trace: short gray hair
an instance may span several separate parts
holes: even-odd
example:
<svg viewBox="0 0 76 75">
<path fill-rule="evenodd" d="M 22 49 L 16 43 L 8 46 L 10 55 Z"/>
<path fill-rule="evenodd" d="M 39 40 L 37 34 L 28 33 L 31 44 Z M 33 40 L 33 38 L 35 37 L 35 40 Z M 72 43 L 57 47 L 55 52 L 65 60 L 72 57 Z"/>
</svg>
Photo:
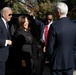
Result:
<svg viewBox="0 0 76 75">
<path fill-rule="evenodd" d="M 3 14 L 4 13 L 8 11 L 6 10 L 13 10 L 9 7 L 4 7 L 1 12 L 1 17 Z"/>
<path fill-rule="evenodd" d="M 68 11 L 68 7 L 65 3 L 61 2 L 57 2 L 59 3 L 56 3 L 55 7 L 58 12 L 59 10 L 61 14 L 63 14 L 67 15 Z"/>
</svg>

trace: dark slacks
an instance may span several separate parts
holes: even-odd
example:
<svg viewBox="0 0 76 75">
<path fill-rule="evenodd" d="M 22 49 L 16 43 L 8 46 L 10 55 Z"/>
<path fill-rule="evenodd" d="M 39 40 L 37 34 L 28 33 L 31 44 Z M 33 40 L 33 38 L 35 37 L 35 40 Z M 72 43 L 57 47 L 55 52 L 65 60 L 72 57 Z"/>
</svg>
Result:
<svg viewBox="0 0 76 75">
<path fill-rule="evenodd" d="M 43 57 L 41 61 L 41 75 L 43 75 L 45 64 L 46 57 L 46 53 L 43 53 Z"/>
<path fill-rule="evenodd" d="M 0 75 L 5 75 L 5 62 L 1 62 L 0 60 Z"/>
<path fill-rule="evenodd" d="M 74 68 L 68 68 L 70 69 L 60 70 L 51 70 L 51 75 L 73 75 Z"/>
<path fill-rule="evenodd" d="M 21 56 L 22 57 L 18 59 L 17 70 L 17 74 L 20 75 L 31 75 L 32 70 L 31 67 L 31 57 L 29 52 L 22 52 Z M 26 64 L 26 66 L 22 66 L 22 62 L 23 59 L 25 62 L 23 64 Z"/>
<path fill-rule="evenodd" d="M 47 52 L 43 52 L 44 44 L 45 43 L 41 43 L 42 54 L 41 61 L 40 71 L 40 75 L 43 75 L 44 70 L 45 66 L 45 62 L 48 57 L 47 56 Z"/>
</svg>

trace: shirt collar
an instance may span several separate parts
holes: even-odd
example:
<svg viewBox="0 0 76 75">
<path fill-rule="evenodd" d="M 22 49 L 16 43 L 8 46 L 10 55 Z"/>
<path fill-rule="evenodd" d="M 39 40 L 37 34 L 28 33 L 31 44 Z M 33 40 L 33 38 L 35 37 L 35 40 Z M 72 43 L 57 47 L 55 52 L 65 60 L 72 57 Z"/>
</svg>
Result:
<svg viewBox="0 0 76 75">
<path fill-rule="evenodd" d="M 4 23 L 5 24 L 6 24 L 6 20 L 2 17 L 1 17 Z"/>
<path fill-rule="evenodd" d="M 54 22 L 52 20 L 48 25 L 50 25 Z"/>
<path fill-rule="evenodd" d="M 60 18 L 67 17 L 66 15 L 61 15 Z"/>
<path fill-rule="evenodd" d="M 49 28 L 50 26 L 53 22 L 52 20 L 48 25 Z"/>
</svg>

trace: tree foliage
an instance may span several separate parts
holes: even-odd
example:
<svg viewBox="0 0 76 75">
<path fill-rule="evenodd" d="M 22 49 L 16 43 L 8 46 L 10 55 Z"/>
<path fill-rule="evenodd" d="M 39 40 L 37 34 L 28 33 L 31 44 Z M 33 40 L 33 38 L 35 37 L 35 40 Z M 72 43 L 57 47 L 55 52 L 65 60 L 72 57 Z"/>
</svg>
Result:
<svg viewBox="0 0 76 75">
<path fill-rule="evenodd" d="M 24 0 L 25 2 L 20 1 L 22 0 L 0 0 L 0 9 L 1 9 L 6 6 L 8 6 L 12 8 L 13 9 L 13 13 L 16 14 L 21 14 L 19 13 L 25 14 L 29 12 L 33 12 L 36 18 L 40 19 L 40 18 L 44 19 L 45 17 L 46 12 L 50 11 L 54 13 L 54 9 L 53 11 L 54 7 L 54 4 L 59 1 L 61 0 Z M 68 17 L 72 19 L 76 18 L 76 0 L 67 0 L 65 3 L 69 6 L 69 10 Z"/>
<path fill-rule="evenodd" d="M 38 15 L 36 15 L 38 19 L 39 18 L 45 19 L 45 16 L 46 12 L 50 12 L 49 11 L 53 12 L 54 6 L 54 4 L 49 2 L 50 1 L 39 4 L 39 9 L 36 14 Z M 39 15 L 40 15 L 40 16 L 39 17 Z"/>
<path fill-rule="evenodd" d="M 69 9 L 68 17 L 72 19 L 76 19 L 76 0 L 67 0 L 66 3 L 68 5 Z"/>
</svg>

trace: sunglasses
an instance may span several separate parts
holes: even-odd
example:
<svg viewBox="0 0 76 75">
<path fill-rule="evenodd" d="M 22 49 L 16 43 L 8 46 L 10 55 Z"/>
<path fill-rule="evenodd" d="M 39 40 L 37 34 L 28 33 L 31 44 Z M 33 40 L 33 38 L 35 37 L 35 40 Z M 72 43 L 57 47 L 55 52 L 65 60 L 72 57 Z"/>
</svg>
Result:
<svg viewBox="0 0 76 75">
<path fill-rule="evenodd" d="M 12 14 L 7 15 L 10 16 L 12 16 Z"/>
<path fill-rule="evenodd" d="M 51 21 L 53 19 L 46 19 Z"/>
</svg>

